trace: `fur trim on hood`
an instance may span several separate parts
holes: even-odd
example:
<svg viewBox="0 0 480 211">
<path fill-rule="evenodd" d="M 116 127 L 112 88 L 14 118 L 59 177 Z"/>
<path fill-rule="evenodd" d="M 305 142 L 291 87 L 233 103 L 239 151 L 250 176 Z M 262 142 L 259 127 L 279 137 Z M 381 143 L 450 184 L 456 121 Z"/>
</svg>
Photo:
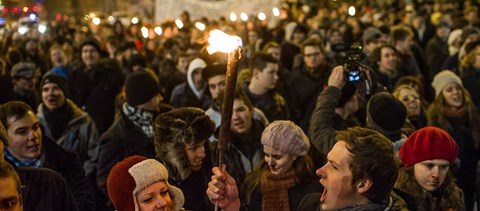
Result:
<svg viewBox="0 0 480 211">
<path fill-rule="evenodd" d="M 155 135 L 155 139 L 154 143 L 157 156 L 158 159 L 163 161 L 167 167 L 172 179 L 175 181 L 184 181 L 191 173 L 189 162 L 185 149 L 185 144 L 197 144 L 207 140 L 215 132 L 215 123 L 206 115 L 202 109 L 191 107 L 186 107 L 184 108 L 178 108 L 162 114 L 157 117 L 154 125 Z"/>
</svg>

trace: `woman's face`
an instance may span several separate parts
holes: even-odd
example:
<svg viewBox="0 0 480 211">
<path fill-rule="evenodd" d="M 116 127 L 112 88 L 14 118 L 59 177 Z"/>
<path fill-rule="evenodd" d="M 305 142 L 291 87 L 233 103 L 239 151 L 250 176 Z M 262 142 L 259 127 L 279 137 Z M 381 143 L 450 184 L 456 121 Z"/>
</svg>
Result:
<svg viewBox="0 0 480 211">
<path fill-rule="evenodd" d="M 293 164 L 297 157 L 292 155 L 287 154 L 274 149 L 268 146 L 264 145 L 263 147 L 264 153 L 264 159 L 265 161 L 268 165 L 272 174 L 274 175 L 278 175 L 286 172 L 292 168 Z"/>
<path fill-rule="evenodd" d="M 158 210 L 165 211 L 173 210 L 173 203 L 168 191 L 168 188 L 165 181 L 159 181 L 138 192 L 135 197 L 140 211 L 154 211 Z"/>
<path fill-rule="evenodd" d="M 464 99 L 463 98 L 463 93 L 462 88 L 459 84 L 455 83 L 450 83 L 443 88 L 442 92 L 446 105 L 452 107 L 459 108 L 462 106 L 463 106 Z"/>
<path fill-rule="evenodd" d="M 412 117 L 419 116 L 421 111 L 420 106 L 420 102 L 419 95 L 414 90 L 403 88 L 405 89 L 400 90 L 397 99 L 399 99 L 407 109 L 408 117 Z"/>
<path fill-rule="evenodd" d="M 443 183 L 446 177 L 449 170 L 449 161 L 442 159 L 434 159 L 432 160 L 427 160 L 414 164 L 413 169 L 414 167 L 414 176 L 418 184 L 424 189 L 431 192 L 437 190 Z"/>
</svg>

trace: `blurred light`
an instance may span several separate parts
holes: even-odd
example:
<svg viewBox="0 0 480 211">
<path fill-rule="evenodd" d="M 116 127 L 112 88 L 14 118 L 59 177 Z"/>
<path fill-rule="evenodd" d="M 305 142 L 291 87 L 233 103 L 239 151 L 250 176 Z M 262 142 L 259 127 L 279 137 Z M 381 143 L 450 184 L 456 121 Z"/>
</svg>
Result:
<svg viewBox="0 0 480 211">
<path fill-rule="evenodd" d="M 154 28 L 155 33 L 160 36 L 161 34 L 162 36 L 163 31 L 161 27 L 158 26 Z"/>
<path fill-rule="evenodd" d="M 142 35 L 145 39 L 148 38 L 149 32 L 148 28 L 144 26 L 144 27 L 141 28 Z"/>
<path fill-rule="evenodd" d="M 61 19 L 62 16 L 59 14 L 57 14 L 55 18 L 57 21 Z"/>
<path fill-rule="evenodd" d="M 278 17 L 280 14 L 280 10 L 276 7 L 275 6 L 272 10 L 274 16 Z"/>
<path fill-rule="evenodd" d="M 28 31 L 28 28 L 24 26 L 22 26 L 18 28 L 18 32 L 23 35 L 24 34 Z"/>
<path fill-rule="evenodd" d="M 205 30 L 206 27 L 205 24 L 204 24 L 200 22 L 196 22 L 195 24 L 196 28 L 202 31 Z"/>
<path fill-rule="evenodd" d="M 131 20 L 131 23 L 134 24 L 138 24 L 139 20 L 137 17 L 133 17 Z"/>
<path fill-rule="evenodd" d="M 65 20 L 66 22 L 69 17 L 66 15 L 64 15 L 63 18 L 64 22 Z"/>
<path fill-rule="evenodd" d="M 243 11 L 240 15 L 241 20 L 246 21 L 248 20 L 248 15 L 245 13 Z"/>
<path fill-rule="evenodd" d="M 14 13 L 18 13 L 19 11 L 18 12 L 19 9 L 15 7 L 13 10 Z"/>
<path fill-rule="evenodd" d="M 35 20 L 36 19 L 36 15 L 34 14 L 30 14 L 29 17 L 30 20 Z"/>
<path fill-rule="evenodd" d="M 33 12 L 37 12 L 38 10 L 38 6 L 33 6 L 32 9 Z"/>
<path fill-rule="evenodd" d="M 4 8 L 3 11 L 4 13 L 8 13 L 9 9 L 8 11 L 8 8 Z"/>
<path fill-rule="evenodd" d="M 260 19 L 261 21 L 266 20 L 266 16 L 265 13 L 261 12 L 258 14 L 259 21 Z"/>
<path fill-rule="evenodd" d="M 175 22 L 175 23 L 179 29 L 183 28 L 184 24 L 183 23 L 180 19 L 176 19 Z"/>
<path fill-rule="evenodd" d="M 89 17 L 92 18 L 96 17 L 95 12 L 94 14 L 93 12 L 89 14 Z"/>
<path fill-rule="evenodd" d="M 242 41 L 240 37 L 236 36 L 231 36 L 217 29 L 215 30 L 210 31 L 210 36 L 208 39 L 209 46 L 207 48 L 208 53 L 211 54 L 217 52 L 221 52 L 228 53 L 242 46 Z"/>
<path fill-rule="evenodd" d="M 41 24 L 38 26 L 38 31 L 43 34 L 45 32 L 47 28 L 45 25 Z"/>
<path fill-rule="evenodd" d="M 112 16 L 109 16 L 108 19 L 109 22 L 114 22 L 115 20 L 116 19 Z"/>
<path fill-rule="evenodd" d="M 92 19 L 92 21 L 95 25 L 99 25 L 101 21 L 100 18 L 96 17 Z"/>
<path fill-rule="evenodd" d="M 356 12 L 356 10 L 354 6 L 350 6 L 348 9 L 348 12 L 350 16 L 354 16 Z"/>
<path fill-rule="evenodd" d="M 23 7 L 22 11 L 25 13 L 27 13 L 29 10 L 29 8 L 27 7 Z"/>
<path fill-rule="evenodd" d="M 233 12 L 231 13 L 230 14 L 230 20 L 233 22 L 237 21 L 237 15 Z"/>
</svg>

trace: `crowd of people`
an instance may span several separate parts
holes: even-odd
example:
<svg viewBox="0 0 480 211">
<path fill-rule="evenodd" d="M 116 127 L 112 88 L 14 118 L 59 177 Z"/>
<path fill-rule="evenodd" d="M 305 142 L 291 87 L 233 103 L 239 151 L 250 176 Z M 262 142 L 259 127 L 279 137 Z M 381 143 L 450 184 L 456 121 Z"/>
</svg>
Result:
<svg viewBox="0 0 480 211">
<path fill-rule="evenodd" d="M 50 24 L 46 34 L 31 28 L 23 35 L 14 30 L 3 34 L 0 55 L 0 210 L 213 210 L 215 205 L 224 210 L 471 210 L 480 208 L 480 68 L 480 4 L 475 1 L 438 0 L 385 3 L 367 3 L 357 8 L 357 15 L 348 15 L 348 3 L 326 1 L 284 2 L 277 23 L 251 18 L 247 21 L 211 20 L 205 17 L 193 21 L 186 10 L 181 15 L 182 27 L 169 20 L 162 23 L 162 35 L 141 36 L 141 24 L 124 25 L 120 22 L 97 25 L 65 20 Z M 224 93 L 227 77 L 227 55 L 223 53 L 207 54 L 207 39 L 212 28 L 243 38 L 238 78 L 234 95 Z M 225 97 L 234 97 L 227 146 L 219 139 L 223 102 Z M 206 30 L 195 28 L 195 21 L 205 23 Z M 214 168 L 221 159 L 225 165 Z"/>
</svg>

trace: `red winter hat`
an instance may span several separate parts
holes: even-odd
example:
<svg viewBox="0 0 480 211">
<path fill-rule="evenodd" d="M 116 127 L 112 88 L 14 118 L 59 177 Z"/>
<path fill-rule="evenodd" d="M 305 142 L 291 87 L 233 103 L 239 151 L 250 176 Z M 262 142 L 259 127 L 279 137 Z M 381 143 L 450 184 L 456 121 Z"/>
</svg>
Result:
<svg viewBox="0 0 480 211">
<path fill-rule="evenodd" d="M 146 157 L 134 155 L 136 156 L 131 156 L 117 163 L 110 172 L 107 179 L 107 192 L 117 211 L 138 211 L 139 208 L 135 198 L 136 193 L 146 188 L 152 184 L 159 181 L 164 181 L 168 187 L 168 191 L 174 203 L 174 211 L 177 211 L 181 209 L 184 203 L 184 197 L 182 191 L 176 187 L 169 184 L 168 181 L 168 171 L 161 163 L 154 159 L 147 159 Z"/>
<path fill-rule="evenodd" d="M 401 148 L 399 153 L 400 159 L 405 166 L 409 166 L 422 161 L 436 159 L 442 159 L 446 160 L 450 162 L 450 164 L 457 158 L 459 151 L 458 146 L 455 140 L 445 131 L 439 128 L 435 127 L 429 126 L 420 129 L 411 134 Z"/>
</svg>

